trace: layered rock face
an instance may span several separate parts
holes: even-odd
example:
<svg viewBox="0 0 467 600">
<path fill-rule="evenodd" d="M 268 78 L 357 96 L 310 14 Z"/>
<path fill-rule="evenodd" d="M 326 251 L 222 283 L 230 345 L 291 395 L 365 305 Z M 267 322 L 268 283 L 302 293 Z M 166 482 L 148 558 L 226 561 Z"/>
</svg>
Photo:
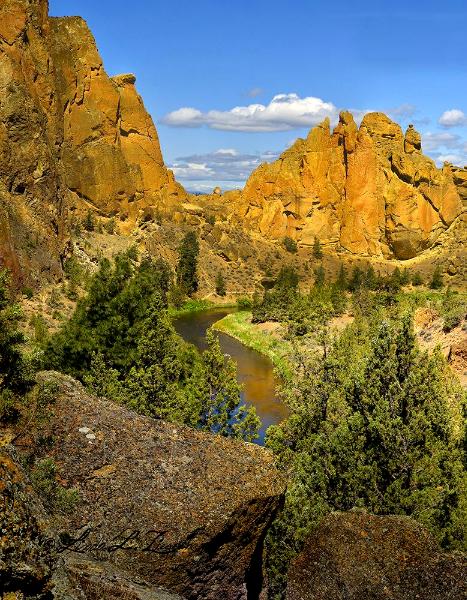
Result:
<svg viewBox="0 0 467 600">
<path fill-rule="evenodd" d="M 61 273 L 60 257 L 64 250 L 66 213 L 65 202 L 66 193 L 60 161 L 60 148 L 63 135 L 54 83 L 54 69 L 48 48 L 48 40 L 50 33 L 46 0 L 4 0 L 0 7 L 0 265 L 10 268 L 17 283 L 55 277 Z"/>
<path fill-rule="evenodd" d="M 135 77 L 131 74 L 122 75 L 111 78 L 106 74 L 92 35 L 83 19 L 76 17 L 50 19 L 51 37 L 50 51 L 56 68 L 56 88 L 59 102 L 63 115 L 63 135 L 62 160 L 67 188 L 72 192 L 74 205 L 79 205 L 79 199 L 87 206 L 104 214 L 117 214 L 125 220 L 128 216 L 133 225 L 142 207 L 179 200 L 186 196 L 182 187 L 174 181 L 173 173 L 164 166 L 157 133 L 152 120 L 135 88 Z"/>
<path fill-rule="evenodd" d="M 47 0 L 4 0 L 0 7 L 0 264 L 11 269 L 18 284 L 59 277 L 74 212 L 82 213 L 89 208 L 107 216 L 118 213 L 132 227 L 144 207 L 160 204 L 166 207 L 187 195 L 164 164 L 155 127 L 136 90 L 134 75 L 125 75 L 109 78 L 105 72 L 93 38 L 84 21 L 79 18 L 49 19 Z"/>
<path fill-rule="evenodd" d="M 287 600 L 355 600 L 372 599 L 411 600 L 415 598 L 429 598 L 433 600 L 456 600 L 467 596 L 467 560 L 464 554 L 445 554 L 425 529 L 409 518 L 392 516 L 382 517 L 359 513 L 335 513 L 326 518 L 306 543 L 302 552 L 291 565 L 288 573 Z"/>
<path fill-rule="evenodd" d="M 140 580 L 151 586 L 160 586 L 189 599 L 215 599 L 242 600 L 261 589 L 262 572 L 261 565 L 262 539 L 280 501 L 286 483 L 274 466 L 272 454 L 258 446 L 143 417 L 109 401 L 90 397 L 80 385 L 69 377 L 48 373 L 45 380 L 59 389 L 56 401 L 50 408 L 50 417 L 25 433 L 18 441 L 20 449 L 28 448 L 35 458 L 50 457 L 56 465 L 59 482 L 79 490 L 80 500 L 71 514 L 63 517 L 63 529 L 69 533 L 60 550 L 62 554 L 73 553 L 71 565 L 67 558 L 68 574 L 84 586 L 103 586 L 112 579 L 112 570 L 117 569 L 123 582 Z M 88 566 L 86 560 L 102 563 L 99 571 Z M 46 452 L 40 440 L 55 440 Z M 75 555 L 82 555 L 82 568 Z"/>
<path fill-rule="evenodd" d="M 465 170 L 452 168 L 447 164 L 442 170 L 421 153 L 421 138 L 411 125 L 404 135 L 400 127 L 382 113 L 367 113 L 358 129 L 351 114 L 343 111 L 335 130 L 331 132 L 329 119 L 311 130 L 306 140 L 300 139 L 274 163 L 261 165 L 250 177 L 241 195 L 239 214 L 249 228 L 257 231 L 264 236 L 279 239 L 287 235 L 306 245 L 311 245 L 317 236 L 325 245 L 360 255 L 407 259 L 432 246 L 441 232 L 448 228 L 462 211 L 462 199 L 465 195 Z"/>
</svg>

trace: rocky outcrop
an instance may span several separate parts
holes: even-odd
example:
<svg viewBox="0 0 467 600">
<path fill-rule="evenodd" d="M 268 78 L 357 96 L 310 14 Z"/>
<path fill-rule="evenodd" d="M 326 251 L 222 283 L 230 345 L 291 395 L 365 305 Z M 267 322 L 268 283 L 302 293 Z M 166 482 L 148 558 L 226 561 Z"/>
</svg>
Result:
<svg viewBox="0 0 467 600">
<path fill-rule="evenodd" d="M 424 528 L 408 518 L 391 516 L 380 517 L 362 513 L 336 513 L 329 516 L 308 539 L 302 552 L 291 565 L 288 575 L 287 600 L 354 600 L 371 599 L 412 600 L 416 598 L 429 598 L 433 600 L 456 600 L 467 596 L 467 560 L 465 555 L 444 553 Z"/>
<path fill-rule="evenodd" d="M 152 586 L 160 586 L 190 599 L 247 599 L 247 593 L 261 589 L 261 557 L 263 536 L 283 494 L 284 482 L 274 466 L 272 455 L 258 446 L 203 433 L 187 428 L 143 417 L 109 401 L 90 397 L 77 382 L 65 376 L 48 374 L 45 378 L 59 387 L 50 418 L 20 437 L 18 444 L 36 459 L 47 456 L 55 462 L 58 479 L 64 486 L 78 489 L 80 499 L 71 515 L 63 516 L 63 528 L 68 534 L 62 541 L 61 551 L 83 554 L 88 560 L 106 562 L 105 574 L 112 567 Z M 55 440 L 46 452 L 40 440 Z M 90 577 L 87 567 L 80 577 Z"/>
<path fill-rule="evenodd" d="M 421 135 L 410 125 L 404 136 L 399 126 L 382 113 L 367 113 L 358 129 L 351 114 L 343 111 L 335 129 L 331 133 L 329 119 L 311 130 L 306 140 L 299 139 L 274 163 L 261 165 L 250 177 L 241 195 L 238 212 L 249 228 L 267 237 L 279 239 L 287 235 L 310 247 L 317 236 L 324 245 L 359 255 L 403 259 L 411 258 L 432 245 L 462 211 L 462 202 L 465 171 L 447 166 L 440 170 L 421 151 Z"/>
<path fill-rule="evenodd" d="M 0 596 L 8 592 L 21 592 L 38 597 L 49 590 L 53 565 L 56 559 L 54 534 L 49 527 L 47 516 L 40 501 L 34 492 L 13 448 L 7 445 L 2 446 L 0 441 Z"/>
<path fill-rule="evenodd" d="M 18 285 L 58 277 L 61 272 L 61 260 L 66 240 L 66 193 L 60 161 L 60 149 L 63 133 L 58 116 L 60 112 L 54 87 L 54 67 L 51 61 L 48 46 L 50 32 L 46 0 L 3 0 L 0 7 L 0 267 L 9 267 Z"/>
<path fill-rule="evenodd" d="M 60 106 L 63 111 L 63 138 L 62 159 L 67 187 L 72 193 L 73 205 L 80 206 L 80 199 L 84 205 L 107 215 L 116 214 L 134 224 L 142 208 L 168 202 L 174 202 L 187 196 L 182 187 L 175 182 L 172 172 L 165 167 L 155 126 L 135 88 L 136 77 L 131 74 L 121 75 L 111 78 L 106 74 L 93 37 L 84 20 L 78 17 L 50 19 L 51 37 L 50 51 L 56 70 L 56 88 Z"/>
<path fill-rule="evenodd" d="M 135 88 L 135 76 L 125 75 L 110 78 L 105 72 L 93 38 L 84 21 L 79 18 L 48 18 L 48 0 L 4 0 L 0 7 L 0 265 L 10 268 L 19 284 L 55 279 L 60 276 L 62 259 L 66 252 L 71 222 L 90 208 L 105 216 L 118 214 L 128 229 L 134 225 L 144 207 L 161 204 L 163 210 L 187 196 L 164 164 L 155 127 Z"/>
</svg>

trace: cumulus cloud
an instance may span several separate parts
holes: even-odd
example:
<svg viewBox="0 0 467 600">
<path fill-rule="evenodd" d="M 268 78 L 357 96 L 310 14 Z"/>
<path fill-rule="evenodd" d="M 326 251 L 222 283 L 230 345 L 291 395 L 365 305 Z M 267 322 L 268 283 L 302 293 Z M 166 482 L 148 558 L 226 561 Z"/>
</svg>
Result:
<svg viewBox="0 0 467 600">
<path fill-rule="evenodd" d="M 467 126 L 467 116 L 462 110 L 456 109 L 452 109 L 444 112 L 439 119 L 439 124 L 446 128 L 454 127 L 459 126 Z"/>
<path fill-rule="evenodd" d="M 422 135 L 423 149 L 427 151 L 436 151 L 442 148 L 451 149 L 459 148 L 462 143 L 461 137 L 459 135 L 446 132 L 440 132 L 436 133 L 428 132 Z"/>
<path fill-rule="evenodd" d="M 216 184 L 226 189 L 242 187 L 252 171 L 262 163 L 274 161 L 279 156 L 278 152 L 269 151 L 253 154 L 239 153 L 236 149 L 222 148 L 210 153 L 202 154 L 196 154 L 177 158 L 169 167 L 173 170 L 176 177 L 189 189 L 193 191 L 211 191 Z"/>
<path fill-rule="evenodd" d="M 445 132 L 429 132 L 422 134 L 422 149 L 435 160 L 439 167 L 446 161 L 459 166 L 463 166 L 467 164 L 467 141 L 459 135 L 444 131 Z"/>
<path fill-rule="evenodd" d="M 331 103 L 315 97 L 307 97 L 301 98 L 295 93 L 275 95 L 269 104 L 265 105 L 257 103 L 244 106 L 238 106 L 226 111 L 212 110 L 205 112 L 189 107 L 185 107 L 169 113 L 162 118 L 161 122 L 172 127 L 197 127 L 206 126 L 217 130 L 256 132 L 283 131 L 299 128 L 314 126 L 327 117 L 335 120 L 338 113 L 337 108 Z"/>
</svg>

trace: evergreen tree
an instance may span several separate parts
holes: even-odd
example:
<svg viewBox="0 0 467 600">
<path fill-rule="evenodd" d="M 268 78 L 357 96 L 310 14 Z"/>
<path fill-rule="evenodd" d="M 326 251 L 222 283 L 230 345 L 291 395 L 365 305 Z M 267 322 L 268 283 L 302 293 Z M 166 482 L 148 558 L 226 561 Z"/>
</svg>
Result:
<svg viewBox="0 0 467 600">
<path fill-rule="evenodd" d="M 412 285 L 414 286 L 418 286 L 423 285 L 423 279 L 420 273 L 419 272 L 415 272 L 412 276 Z"/>
<path fill-rule="evenodd" d="M 462 394 L 447 372 L 440 352 L 429 355 L 418 350 L 409 318 L 396 323 L 358 318 L 323 354 L 312 360 L 303 360 L 299 370 L 284 389 L 292 414 L 286 422 L 268 431 L 268 445 L 277 453 L 280 463 L 293 475 L 287 491 L 284 509 L 268 535 L 268 564 L 272 593 L 281 594 L 288 561 L 300 548 L 305 537 L 329 511 L 362 507 L 376 514 L 407 514 L 427 526 L 444 546 L 466 548 L 467 505 L 465 498 L 466 473 L 463 466 L 462 443 Z"/>
<path fill-rule="evenodd" d="M 95 230 L 95 221 L 93 213 L 89 209 L 84 220 L 83 225 L 86 231 L 91 232 Z"/>
<path fill-rule="evenodd" d="M 179 251 L 179 259 L 177 269 L 177 279 L 179 284 L 185 289 L 187 294 L 190 296 L 198 290 L 198 283 L 197 266 L 199 251 L 199 243 L 195 232 L 190 231 L 183 238 Z"/>
<path fill-rule="evenodd" d="M 348 287 L 347 276 L 346 270 L 343 264 L 341 264 L 338 276 L 336 280 L 336 285 L 340 290 L 345 291 L 346 291 Z"/>
<path fill-rule="evenodd" d="M 217 294 L 222 297 L 226 295 L 226 287 L 225 280 L 220 270 L 217 274 L 215 284 L 216 294 Z"/>
<path fill-rule="evenodd" d="M 291 253 L 297 253 L 298 249 L 297 244 L 295 240 L 288 236 L 286 236 L 283 240 L 283 244 L 286 250 Z"/>
<path fill-rule="evenodd" d="M 443 286 L 443 280 L 441 268 L 440 266 L 436 266 L 431 279 L 429 288 L 434 289 L 441 289 Z"/>
<path fill-rule="evenodd" d="M 349 282 L 348 287 L 350 291 L 355 292 L 363 286 L 364 278 L 364 274 L 362 270 L 357 266 L 355 266 L 352 271 L 351 277 Z"/>
<path fill-rule="evenodd" d="M 31 382 L 31 378 L 28 366 L 22 355 L 22 346 L 25 340 L 23 335 L 19 328 L 19 324 L 22 318 L 22 313 L 20 307 L 12 299 L 9 288 L 9 273 L 5 270 L 0 270 L 0 422 L 14 419 L 17 413 L 15 405 L 18 394 L 25 392 Z"/>
<path fill-rule="evenodd" d="M 250 441 L 257 437 L 260 426 L 260 422 L 254 407 L 248 407 L 242 406 L 241 393 L 241 388 L 236 379 L 236 364 L 231 358 L 227 358 L 222 354 L 217 336 L 209 329 L 205 337 L 209 348 L 202 355 L 207 388 L 207 401 L 204 407 L 200 424 L 203 429 L 226 436 L 238 437 Z"/>
<path fill-rule="evenodd" d="M 323 258 L 323 254 L 320 241 L 316 236 L 314 239 L 313 249 L 312 252 L 315 259 L 321 260 Z"/>
<path fill-rule="evenodd" d="M 324 285 L 325 281 L 325 271 L 322 265 L 321 265 L 316 269 L 314 271 L 315 278 L 314 285 L 317 287 L 321 287 Z"/>
</svg>

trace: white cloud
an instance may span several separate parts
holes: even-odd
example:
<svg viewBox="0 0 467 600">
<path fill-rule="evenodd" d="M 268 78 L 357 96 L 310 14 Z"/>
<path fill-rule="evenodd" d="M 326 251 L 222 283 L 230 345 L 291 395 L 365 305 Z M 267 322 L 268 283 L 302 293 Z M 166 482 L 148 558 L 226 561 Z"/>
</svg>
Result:
<svg viewBox="0 0 467 600">
<path fill-rule="evenodd" d="M 310 127 L 317 124 L 327 117 L 335 120 L 339 111 L 333 104 L 311 96 L 303 98 L 294 93 L 275 95 L 269 104 L 251 104 L 247 106 L 238 106 L 226 111 L 212 110 L 205 112 L 189 107 L 182 108 L 167 114 L 162 120 L 164 124 L 175 127 L 196 127 L 207 126 L 213 129 L 232 131 L 263 132 L 276 131 L 284 131 L 297 128 Z"/>
<path fill-rule="evenodd" d="M 462 141 L 459 135 L 446 132 L 442 132 L 436 133 L 428 132 L 423 134 L 422 135 L 422 146 L 425 151 L 434 151 L 438 150 L 442 148 L 450 149 L 459 148 L 462 143 Z"/>
<path fill-rule="evenodd" d="M 452 109 L 444 112 L 439 119 L 439 124 L 447 128 L 459 126 L 463 126 L 467 125 L 467 116 L 462 110 L 456 109 Z"/>
<path fill-rule="evenodd" d="M 458 166 L 462 166 L 467 165 L 467 155 L 463 155 L 454 153 L 452 154 L 442 154 L 436 157 L 436 162 L 441 166 L 444 162 L 448 162 Z"/>
<path fill-rule="evenodd" d="M 242 187 L 252 171 L 264 162 L 271 162 L 279 156 L 278 152 L 269 151 L 253 154 L 243 154 L 233 149 L 219 149 L 210 153 L 180 157 L 168 166 L 173 170 L 177 179 L 189 189 L 195 191 L 210 191 L 216 185 L 220 185 L 224 189 L 229 188 Z"/>
</svg>

